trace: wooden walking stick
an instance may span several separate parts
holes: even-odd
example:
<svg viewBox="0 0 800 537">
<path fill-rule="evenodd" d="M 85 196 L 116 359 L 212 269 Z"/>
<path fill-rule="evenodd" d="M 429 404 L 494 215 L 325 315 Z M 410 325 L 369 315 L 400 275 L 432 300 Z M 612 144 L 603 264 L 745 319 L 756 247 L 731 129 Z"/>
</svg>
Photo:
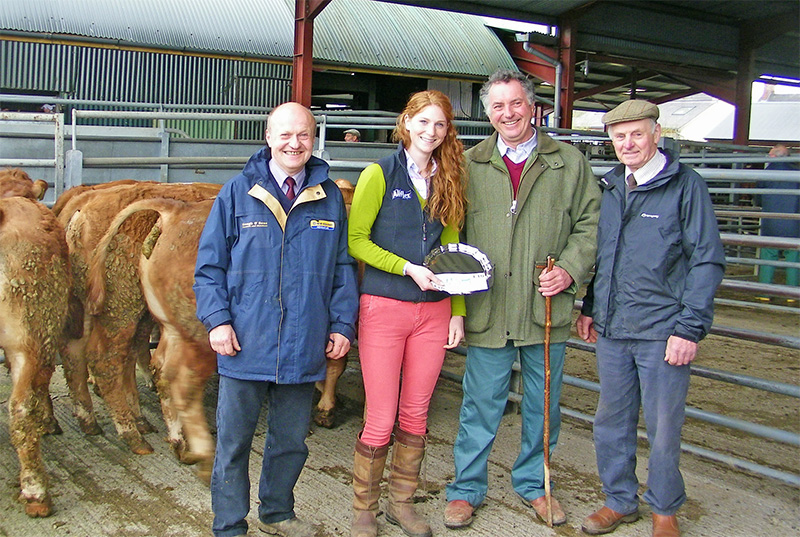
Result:
<svg viewBox="0 0 800 537">
<path fill-rule="evenodd" d="M 550 382 L 551 378 L 550 355 L 550 340 L 552 308 L 551 301 L 551 296 L 545 297 L 545 325 L 544 348 L 544 367 L 545 371 L 544 386 L 543 439 L 544 471 L 544 483 L 546 506 L 546 522 L 549 527 L 553 527 L 552 504 L 552 498 L 550 484 L 549 446 L 550 436 Z M 549 272 L 553 269 L 555 260 L 552 256 L 548 256 L 545 272 Z"/>
</svg>

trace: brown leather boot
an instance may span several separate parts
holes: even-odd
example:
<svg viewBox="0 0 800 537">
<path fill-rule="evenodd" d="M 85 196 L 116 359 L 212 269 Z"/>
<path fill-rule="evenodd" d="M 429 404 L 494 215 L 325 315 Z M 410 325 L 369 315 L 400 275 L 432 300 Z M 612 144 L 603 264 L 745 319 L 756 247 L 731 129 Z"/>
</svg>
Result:
<svg viewBox="0 0 800 537">
<path fill-rule="evenodd" d="M 415 512 L 413 505 L 413 496 L 417 488 L 420 471 L 426 448 L 427 437 L 423 435 L 413 435 L 396 427 L 394 433 L 395 439 L 391 464 L 391 470 L 388 485 L 389 499 L 385 512 L 385 517 L 390 523 L 399 525 L 406 535 L 410 537 L 431 537 L 432 533 L 429 524 Z"/>
<path fill-rule="evenodd" d="M 653 528 L 652 537 L 680 537 L 680 531 L 676 515 L 659 515 L 654 513 L 652 514 L 653 522 Z"/>
<path fill-rule="evenodd" d="M 351 537 L 377 537 L 377 522 L 378 502 L 381 494 L 380 481 L 382 477 L 389 448 L 388 444 L 382 447 L 375 448 L 362 443 L 359 436 L 356 442 L 354 459 L 353 476 L 354 502 L 354 518 L 351 527 Z"/>
</svg>

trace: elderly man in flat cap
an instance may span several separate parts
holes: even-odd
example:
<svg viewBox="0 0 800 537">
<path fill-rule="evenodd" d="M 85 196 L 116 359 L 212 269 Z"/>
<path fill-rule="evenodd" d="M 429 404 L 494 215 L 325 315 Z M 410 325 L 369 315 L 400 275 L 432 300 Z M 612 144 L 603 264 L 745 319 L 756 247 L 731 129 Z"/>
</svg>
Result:
<svg viewBox="0 0 800 537">
<path fill-rule="evenodd" d="M 344 142 L 359 142 L 361 138 L 361 134 L 360 131 L 354 128 L 344 130 Z"/>
<path fill-rule="evenodd" d="M 577 321 L 578 334 L 587 342 L 596 342 L 597 365 L 600 381 L 600 396 L 594 424 L 594 437 L 598 469 L 606 499 L 603 507 L 583 520 L 582 531 L 593 536 L 608 533 L 639 518 L 638 480 L 635 473 L 639 408 L 642 404 L 650 448 L 647 487 L 643 498 L 651 507 L 654 537 L 678 537 L 680 532 L 675 513 L 686 499 L 683 479 L 679 470 L 680 438 L 690 374 L 690 364 L 695 357 L 698 343 L 707 333 L 712 323 L 714 293 L 724 274 L 725 260 L 714 211 L 704 180 L 688 166 L 679 163 L 676 155 L 657 148 L 661 133 L 656 104 L 631 99 L 602 116 L 620 163 L 600 180 L 603 192 L 598 230 L 598 247 L 595 273 Z"/>
</svg>

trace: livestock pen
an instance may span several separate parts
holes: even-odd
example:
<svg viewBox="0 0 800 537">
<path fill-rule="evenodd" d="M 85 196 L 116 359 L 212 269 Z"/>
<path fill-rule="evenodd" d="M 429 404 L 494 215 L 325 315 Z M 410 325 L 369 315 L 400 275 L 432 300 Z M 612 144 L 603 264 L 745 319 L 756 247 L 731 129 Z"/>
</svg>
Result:
<svg viewBox="0 0 800 537">
<path fill-rule="evenodd" d="M 712 335 L 702 343 L 688 403 L 704 412 L 690 417 L 685 433 L 691 455 L 683 458 L 690 500 L 680 522 L 689 532 L 700 535 L 759 535 L 765 527 L 775 534 L 796 533 L 800 509 L 797 484 L 799 408 L 797 394 L 799 360 L 797 290 L 774 284 L 764 288 L 747 280 L 758 261 L 752 254 L 759 245 L 750 228 L 742 225 L 725 242 L 731 246 L 729 261 L 740 267 L 729 274 L 718 298 L 718 315 Z M 191 468 L 179 464 L 161 437 L 165 432 L 156 395 L 140 384 L 143 412 L 159 431 L 149 438 L 157 453 L 143 456 L 133 456 L 116 436 L 102 404 L 97 404 L 106 437 L 85 437 L 74 422 L 59 368 L 52 384 L 55 408 L 65 434 L 44 438 L 43 453 L 51 478 L 56 513 L 47 520 L 28 520 L 9 492 L 1 499 L 0 535 L 119 535 L 123 536 L 204 535 L 210 526 L 210 496 Z M 340 385 L 341 412 L 336 430 L 314 429 L 308 440 L 311 454 L 297 491 L 299 515 L 318 523 L 319 535 L 347 535 L 350 505 L 349 472 L 355 435 L 359 428 L 362 401 L 356 350 Z M 554 531 L 566 535 L 579 533 L 580 521 L 602 501 L 595 469 L 590 427 L 586 423 L 595 407 L 590 383 L 597 381 L 590 350 L 575 344 L 569 349 L 565 373 L 569 376 L 562 401 L 566 418 L 552 468 L 556 490 L 570 518 L 567 527 Z M 519 437 L 519 417 L 512 412 L 505 417 L 491 461 L 489 501 L 479 510 L 476 524 L 464 535 L 548 535 L 553 531 L 541 526 L 515 496 L 507 480 Z M 443 487 L 452 476 L 452 442 L 455 436 L 460 395 L 458 384 L 448 379 L 459 378 L 463 357 L 451 353 L 434 400 L 426 485 L 417 497 L 422 511 L 433 521 L 435 534 L 445 532 L 440 518 L 444 507 Z M 169 154 L 144 162 L 146 173 L 160 173 L 176 164 L 195 173 L 207 165 L 231 176 L 239 161 L 190 160 L 182 163 Z M 8 444 L 7 414 L 0 429 L 2 475 L 9 491 L 16 490 L 17 462 Z M 114 168 L 120 174 L 135 170 L 133 159 L 124 167 L 113 157 L 85 158 L 80 167 Z M 617 530 L 620 535 L 648 535 L 649 525 L 645 521 Z M 215 394 L 213 384 L 206 394 L 207 417 L 212 425 Z M 343 170 L 357 168 L 362 160 L 330 159 Z M 750 299 L 755 292 L 771 294 L 779 300 L 762 304 Z M 740 381 L 772 388 L 769 393 L 756 395 Z M 715 386 L 708 376 L 727 377 L 740 383 Z M 720 186 L 721 194 L 737 194 L 738 185 Z M 398 529 L 384 525 L 382 535 L 399 535 Z M 264 436 L 257 436 L 252 449 L 259 454 Z M 646 442 L 638 452 L 645 469 Z M 709 413 L 732 416 L 728 423 Z M 734 422 L 741 427 L 732 430 L 720 427 Z M 58 148 L 49 165 L 58 166 Z M 0 400 L 7 401 L 8 393 L 0 390 Z M 694 421 L 699 417 L 712 419 L 711 423 Z M 6 377 L 0 385 L 6 390 L 10 383 Z M 756 429 L 768 438 L 750 434 Z M 326 150 L 339 149 L 331 142 Z M 598 171 L 609 164 L 597 163 Z"/>
</svg>

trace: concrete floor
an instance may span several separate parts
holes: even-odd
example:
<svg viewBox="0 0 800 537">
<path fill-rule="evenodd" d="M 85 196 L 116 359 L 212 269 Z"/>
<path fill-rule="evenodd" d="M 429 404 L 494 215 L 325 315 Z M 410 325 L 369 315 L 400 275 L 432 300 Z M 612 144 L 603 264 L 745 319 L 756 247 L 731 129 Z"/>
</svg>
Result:
<svg viewBox="0 0 800 537">
<path fill-rule="evenodd" d="M 72 416 L 61 369 L 56 370 L 52 387 L 55 409 L 65 434 L 44 438 L 43 456 L 50 475 L 55 511 L 50 518 L 29 520 L 16 500 L 18 461 L 9 441 L 7 403 L 11 381 L 7 371 L 0 372 L 0 423 L 0 537 L 112 536 L 117 537 L 188 537 L 211 535 L 210 491 L 195 477 L 192 467 L 179 464 L 164 440 L 165 430 L 156 395 L 142 385 L 142 405 L 145 415 L 160 431 L 147 436 L 157 453 L 146 456 L 133 456 L 115 434 L 104 405 L 95 397 L 95 405 L 106 436 L 84 437 Z M 452 448 L 461 396 L 460 385 L 441 379 L 430 414 L 430 447 L 425 467 L 426 485 L 417 495 L 417 508 L 429 518 L 436 536 L 474 537 L 578 536 L 583 517 L 602 505 L 589 426 L 566 418 L 550 469 L 556 484 L 554 492 L 568 515 L 567 525 L 552 530 L 537 522 L 532 511 L 523 504 L 511 488 L 509 477 L 519 443 L 520 417 L 511 413 L 504 418 L 490 460 L 490 491 L 471 528 L 453 531 L 443 526 L 444 486 L 453 477 Z M 685 454 L 681 460 L 689 499 L 678 515 L 685 535 L 715 537 L 787 536 L 800 534 L 800 490 L 769 479 L 757 477 Z M 332 430 L 314 428 L 308 439 L 310 456 L 296 488 L 297 515 L 317 525 L 319 537 L 349 536 L 351 496 L 350 475 L 354 438 L 360 426 L 363 397 L 357 361 L 352 361 L 340 384 L 341 412 L 338 427 Z M 613 535 L 624 537 L 650 536 L 650 519 L 647 505 L 642 505 L 642 521 L 620 527 Z M 251 482 L 257 484 L 263 441 L 263 424 L 254 442 L 251 463 Z M 404 534 L 398 527 L 387 524 L 381 515 L 379 536 L 398 537 Z M 646 445 L 639 449 L 640 482 L 646 482 Z M 213 421 L 214 386 L 208 390 L 209 416 Z M 257 535 L 253 503 L 250 535 Z M 451 356 L 450 362 L 464 359 Z"/>
</svg>

